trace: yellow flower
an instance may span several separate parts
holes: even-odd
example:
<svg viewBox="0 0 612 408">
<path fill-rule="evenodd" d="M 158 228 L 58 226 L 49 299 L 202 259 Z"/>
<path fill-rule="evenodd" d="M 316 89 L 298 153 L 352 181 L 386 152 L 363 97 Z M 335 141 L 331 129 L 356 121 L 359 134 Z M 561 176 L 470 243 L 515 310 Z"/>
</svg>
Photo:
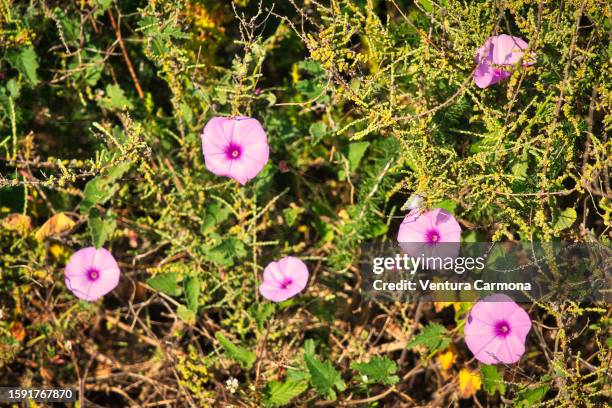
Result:
<svg viewBox="0 0 612 408">
<path fill-rule="evenodd" d="M 445 370 L 449 370 L 452 366 L 456 359 L 456 356 L 452 349 L 448 349 L 447 351 L 439 353 L 437 357 L 437 361 L 439 362 L 442 369 Z"/>
<path fill-rule="evenodd" d="M 460 370 L 459 375 L 459 394 L 461 398 L 469 398 L 473 396 L 481 387 L 481 378 L 479 373 L 464 368 Z"/>
<path fill-rule="evenodd" d="M 64 250 L 61 246 L 57 244 L 54 244 L 49 247 L 49 251 L 54 258 L 56 259 L 60 259 L 60 257 L 64 254 Z"/>
</svg>

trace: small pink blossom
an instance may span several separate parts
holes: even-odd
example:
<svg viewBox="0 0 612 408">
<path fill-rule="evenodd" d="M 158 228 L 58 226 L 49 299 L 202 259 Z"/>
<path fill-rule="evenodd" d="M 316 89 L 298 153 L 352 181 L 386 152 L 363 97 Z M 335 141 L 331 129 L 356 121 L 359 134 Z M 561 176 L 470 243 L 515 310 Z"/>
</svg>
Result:
<svg viewBox="0 0 612 408">
<path fill-rule="evenodd" d="M 476 359 L 486 364 L 494 364 L 501 363 L 510 364 L 518 361 L 525 351 L 525 340 L 531 328 L 531 321 L 527 313 L 507 295 L 497 294 L 485 298 L 476 303 L 468 315 L 464 331 L 466 343 Z"/>
<path fill-rule="evenodd" d="M 511 68 L 519 62 L 526 66 L 534 64 L 533 59 L 523 51 L 528 48 L 528 45 L 523 39 L 505 34 L 489 37 L 481 47 L 476 51 L 475 61 L 478 65 L 474 78 L 476 85 L 481 88 L 486 88 L 508 78 L 512 75 Z"/>
<path fill-rule="evenodd" d="M 243 185 L 258 174 L 262 170 L 269 158 L 269 148 L 266 134 L 259 121 L 253 118 L 245 117 L 214 117 L 205 126 L 201 136 L 203 153 L 206 167 L 216 175 L 229 177 L 234 179 Z"/>
<path fill-rule="evenodd" d="M 95 301 L 111 291 L 118 285 L 120 273 L 119 267 L 115 259 L 109 251 L 103 248 L 88 247 L 79 250 L 72 255 L 67 264 L 65 270 L 65 281 L 66 285 L 78 298 L 89 301 Z"/>
<path fill-rule="evenodd" d="M 459 224 L 453 216 L 445 210 L 439 208 L 421 213 L 421 210 L 417 208 L 411 211 L 407 214 L 399 228 L 397 239 L 402 249 L 408 254 L 412 256 L 417 256 L 424 255 L 432 257 L 456 257 L 459 252 L 459 244 L 461 236 L 461 228 Z"/>
<path fill-rule="evenodd" d="M 298 258 L 289 256 L 281 259 L 279 261 L 271 262 L 265 269 L 263 275 L 263 281 L 259 289 L 263 297 L 275 302 L 281 302 L 290 298 L 302 291 L 307 285 L 309 274 L 307 266 Z"/>
</svg>

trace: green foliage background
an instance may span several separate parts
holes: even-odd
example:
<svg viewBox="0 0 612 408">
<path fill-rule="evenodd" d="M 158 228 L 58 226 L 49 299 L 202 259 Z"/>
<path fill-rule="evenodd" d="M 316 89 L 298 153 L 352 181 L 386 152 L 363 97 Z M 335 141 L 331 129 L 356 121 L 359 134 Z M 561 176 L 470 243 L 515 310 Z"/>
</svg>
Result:
<svg viewBox="0 0 612 408">
<path fill-rule="evenodd" d="M 407 200 L 414 192 L 424 197 L 427 206 L 444 208 L 454 213 L 465 229 L 464 239 L 478 241 L 511 239 L 609 242 L 612 189 L 610 185 L 610 17 L 610 5 L 603 1 L 341 1 L 126 1 L 100 0 L 27 2 L 0 0 L 0 214 L 4 218 L 0 232 L 0 370 L 19 385 L 76 384 L 85 391 L 81 399 L 109 406 L 168 399 L 177 405 L 211 405 L 216 401 L 253 406 L 336 400 L 369 403 L 434 404 L 458 398 L 456 380 L 441 377 L 432 350 L 407 340 L 418 331 L 435 332 L 458 347 L 456 367 L 476 367 L 461 338 L 464 308 L 436 313 L 431 306 L 377 305 L 361 300 L 356 262 L 362 242 L 375 238 L 394 239 Z M 534 305 L 530 313 L 537 322 L 521 368 L 483 369 L 485 389 L 475 397 L 494 405 L 505 402 L 591 405 L 601 403 L 609 389 L 609 306 L 563 303 Z M 243 187 L 205 170 L 199 134 L 212 115 L 256 116 L 267 130 L 272 159 L 256 179 Z M 78 302 L 63 285 L 63 268 L 72 251 L 93 244 L 111 249 L 123 271 L 120 287 L 96 305 Z M 489 36 L 504 33 L 526 38 L 538 62 L 497 85 L 483 90 L 473 85 L 474 52 Z M 257 290 L 263 266 L 284 255 L 298 255 L 310 265 L 311 282 L 305 294 L 278 306 L 261 299 Z M 67 231 L 39 240 L 35 229 L 60 212 L 77 223 Z M 231 376 L 240 381 L 233 394 L 224 383 Z M 149 380 L 127 389 L 137 374 Z"/>
</svg>

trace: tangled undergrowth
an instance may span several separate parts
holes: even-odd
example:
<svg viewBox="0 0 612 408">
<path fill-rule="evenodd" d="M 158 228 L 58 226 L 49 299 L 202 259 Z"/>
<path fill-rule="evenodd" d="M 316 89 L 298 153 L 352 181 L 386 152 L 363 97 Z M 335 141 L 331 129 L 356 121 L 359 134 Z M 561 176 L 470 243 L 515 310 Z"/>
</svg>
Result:
<svg viewBox="0 0 612 408">
<path fill-rule="evenodd" d="M 610 401 L 611 309 L 607 303 L 536 302 L 525 308 L 534 323 L 520 363 L 492 366 L 478 363 L 466 348 L 462 332 L 471 303 L 376 303 L 362 297 L 357 261 L 363 244 L 374 239 L 394 240 L 412 194 L 422 196 L 426 207 L 446 209 L 462 224 L 464 241 L 565 241 L 609 243 L 612 190 L 610 186 L 611 12 L 609 2 L 593 0 L 554 2 L 522 1 L 388 0 L 276 1 L 152 0 L 0 1 L 0 372 L 6 384 L 24 386 L 69 386 L 80 390 L 79 406 L 278 406 L 282 405 L 443 406 L 604 406 Z M 213 116 L 257 117 L 267 133 L 271 158 L 257 177 L 244 186 L 206 170 L 199 133 Z M 110 249 L 122 269 L 119 286 L 101 301 L 90 303 L 77 300 L 64 285 L 63 270 L 73 251 L 93 245 Z M 533 65 L 512 67 L 512 77 L 484 90 L 474 85 L 475 53 L 488 37 L 506 33 L 526 40 L 536 60 Z M 310 267 L 309 287 L 301 295 L 275 305 L 257 292 L 266 264 L 287 255 L 299 256 Z"/>
</svg>

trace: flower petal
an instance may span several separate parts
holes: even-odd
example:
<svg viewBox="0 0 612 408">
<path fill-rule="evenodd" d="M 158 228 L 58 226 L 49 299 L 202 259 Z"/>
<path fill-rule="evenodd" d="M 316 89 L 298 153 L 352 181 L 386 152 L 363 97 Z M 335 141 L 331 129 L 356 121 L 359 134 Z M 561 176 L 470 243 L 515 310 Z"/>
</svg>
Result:
<svg viewBox="0 0 612 408">
<path fill-rule="evenodd" d="M 430 222 L 427 216 L 428 212 L 419 215 L 419 210 L 413 210 L 407 214 L 399 228 L 397 240 L 400 242 L 425 242 L 427 232 L 430 228 Z"/>
<path fill-rule="evenodd" d="M 492 62 L 496 65 L 513 65 L 519 62 L 524 56 L 524 50 L 528 48 L 528 44 L 523 39 L 505 34 L 503 34 L 498 36 L 494 37 L 493 44 Z"/>
<path fill-rule="evenodd" d="M 477 69 L 474 75 L 474 80 L 476 84 L 479 88 L 486 88 L 490 86 L 495 83 L 494 78 L 494 70 L 488 61 L 484 61 L 478 65 Z"/>
<path fill-rule="evenodd" d="M 258 120 L 248 117 L 235 118 L 236 123 L 233 136 L 233 142 L 244 147 L 259 144 L 267 145 L 268 143 L 266 133 Z"/>
<path fill-rule="evenodd" d="M 211 154 L 205 155 L 205 164 L 208 170 L 215 174 L 219 176 L 228 176 L 230 172 L 232 165 L 233 161 L 226 157 L 225 153 L 221 154 Z"/>
<path fill-rule="evenodd" d="M 96 254 L 96 247 L 88 247 L 79 250 L 74 253 L 70 258 L 66 266 L 65 271 L 65 275 L 69 276 L 80 275 L 85 273 L 85 271 L 93 265 L 93 260 Z"/>
</svg>

